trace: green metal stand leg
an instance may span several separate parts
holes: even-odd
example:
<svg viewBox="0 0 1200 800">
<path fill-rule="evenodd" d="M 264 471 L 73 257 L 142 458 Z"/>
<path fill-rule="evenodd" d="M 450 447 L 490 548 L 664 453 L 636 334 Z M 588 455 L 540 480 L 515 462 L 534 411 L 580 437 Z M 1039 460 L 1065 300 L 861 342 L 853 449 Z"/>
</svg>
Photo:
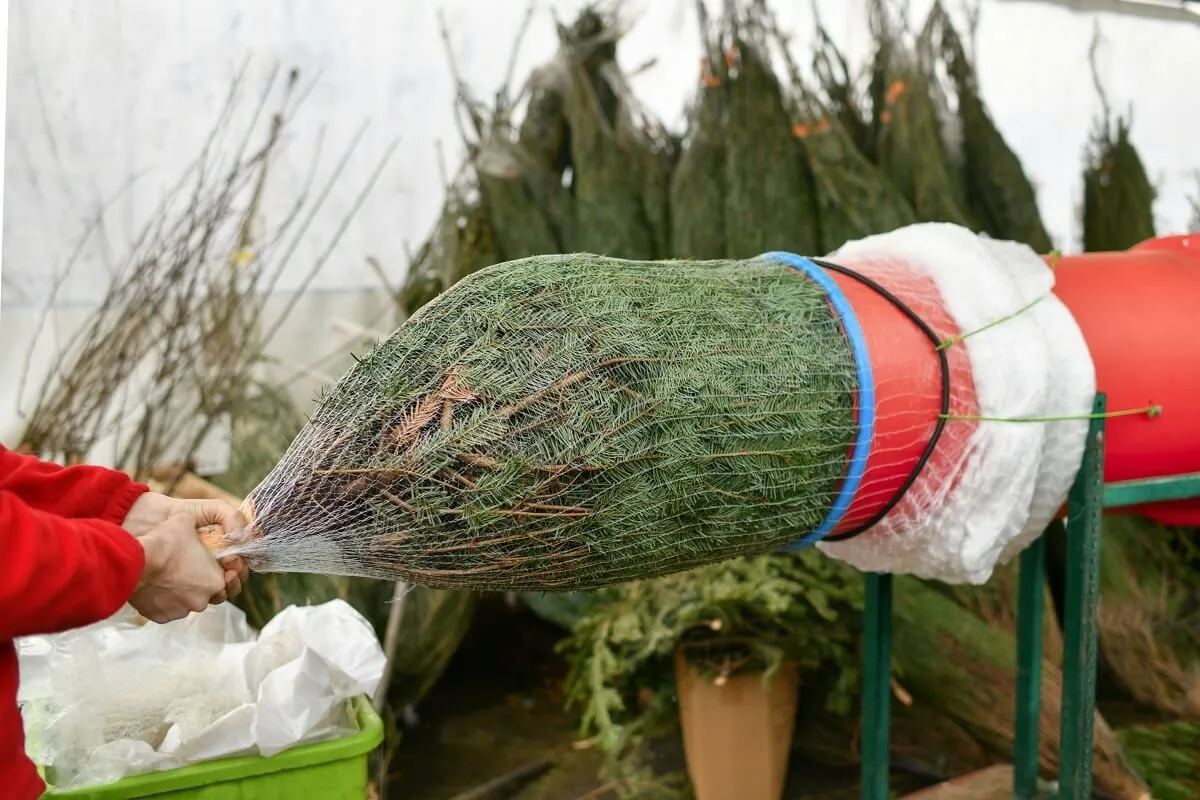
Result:
<svg viewBox="0 0 1200 800">
<path fill-rule="evenodd" d="M 1101 393 L 1096 398 L 1082 466 L 1069 497 L 1067 529 L 1067 550 L 1064 621 L 1064 644 L 1059 800 L 1087 800 L 1091 797 L 1095 700 L 1098 641 L 1097 616 L 1100 562 L 1100 537 L 1103 506 L 1104 418 L 1106 399 Z"/>
<path fill-rule="evenodd" d="M 1013 796 L 1014 800 L 1034 800 L 1037 796 L 1041 675 L 1045 581 L 1046 541 L 1043 535 L 1024 551 L 1020 558 L 1018 624 Z"/>
<path fill-rule="evenodd" d="M 892 575 L 869 573 L 865 575 L 865 639 L 864 646 L 861 783 L 863 800 L 888 800 L 890 791 L 889 778 L 892 613 L 893 581 Z"/>
</svg>

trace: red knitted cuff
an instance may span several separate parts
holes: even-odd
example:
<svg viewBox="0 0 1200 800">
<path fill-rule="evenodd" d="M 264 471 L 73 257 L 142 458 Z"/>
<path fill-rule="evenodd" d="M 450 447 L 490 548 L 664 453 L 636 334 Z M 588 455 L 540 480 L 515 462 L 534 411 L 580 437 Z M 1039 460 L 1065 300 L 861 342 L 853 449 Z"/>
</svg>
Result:
<svg viewBox="0 0 1200 800">
<path fill-rule="evenodd" d="M 130 482 L 122 487 L 112 495 L 106 503 L 99 518 L 120 526 L 124 521 L 134 503 L 145 493 L 149 491 L 149 487 L 145 484 Z"/>
</svg>

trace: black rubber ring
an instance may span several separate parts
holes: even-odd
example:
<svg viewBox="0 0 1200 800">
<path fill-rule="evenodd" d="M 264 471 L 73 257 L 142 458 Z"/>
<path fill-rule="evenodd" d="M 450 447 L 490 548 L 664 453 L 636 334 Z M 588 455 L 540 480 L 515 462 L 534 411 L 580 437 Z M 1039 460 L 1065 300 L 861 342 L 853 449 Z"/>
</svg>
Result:
<svg viewBox="0 0 1200 800">
<path fill-rule="evenodd" d="M 877 524 L 896 506 L 917 479 L 936 448 L 944 429 L 950 410 L 951 387 L 949 362 L 945 349 L 941 347 L 943 339 L 911 308 L 888 290 L 872 279 L 843 266 L 813 258 L 807 259 L 819 267 L 850 277 L 867 286 L 892 304 L 914 323 L 930 340 L 938 357 L 941 373 L 941 410 L 934 429 L 920 458 L 909 475 L 894 496 L 875 514 L 867 521 L 847 532 L 825 537 L 824 542 L 840 542 L 854 538 Z"/>
</svg>

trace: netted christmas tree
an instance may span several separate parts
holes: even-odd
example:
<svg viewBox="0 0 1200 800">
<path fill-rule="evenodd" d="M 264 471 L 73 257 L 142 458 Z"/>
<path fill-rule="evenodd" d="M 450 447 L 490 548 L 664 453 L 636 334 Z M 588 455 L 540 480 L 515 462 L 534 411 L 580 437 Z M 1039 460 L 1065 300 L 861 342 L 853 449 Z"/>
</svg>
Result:
<svg viewBox="0 0 1200 800">
<path fill-rule="evenodd" d="M 820 93 L 805 84 L 796 65 L 789 60 L 790 83 L 795 102 L 793 133 L 802 144 L 813 177 L 822 250 L 829 253 L 849 241 L 892 230 L 918 221 L 912 206 L 880 169 L 867 158 L 858 144 L 866 138 L 867 122 L 860 115 L 860 104 L 852 86 L 845 59 L 819 23 L 817 33 L 819 44 L 813 68 L 819 77 Z"/>
<path fill-rule="evenodd" d="M 240 547 L 256 570 L 317 571 L 405 580 L 438 588 L 584 589 L 677 571 L 747 553 L 772 551 L 815 529 L 824 518 L 842 478 L 855 432 L 855 370 L 848 344 L 823 289 L 779 261 L 634 262 L 587 255 L 534 257 L 482 270 L 435 299 L 355 365 L 333 388 L 277 466 L 249 496 L 255 538 Z"/>
<path fill-rule="evenodd" d="M 726 256 L 747 258 L 767 250 L 787 249 L 799 253 L 817 253 L 820 246 L 815 188 L 805 152 L 795 135 L 790 93 L 773 68 L 776 42 L 765 5 L 754 1 L 727 14 L 722 23 L 729 46 L 726 54 L 724 75 L 726 110 L 723 165 L 724 169 Z"/>
<path fill-rule="evenodd" d="M 871 23 L 876 44 L 870 88 L 873 112 L 873 142 L 877 161 L 896 187 L 911 203 L 919 220 L 948 222 L 975 229 L 968 211 L 960 166 L 952 151 L 958 149 L 958 138 L 945 96 L 934 72 L 936 57 L 933 44 L 933 27 L 929 19 L 915 37 L 907 32 L 905 21 L 884 3 L 875 1 L 871 6 Z"/>
<path fill-rule="evenodd" d="M 1130 124 L 1127 118 L 1118 118 L 1114 123 L 1106 116 L 1098 120 L 1089 148 L 1084 175 L 1083 244 L 1085 251 L 1098 252 L 1124 250 L 1155 236 L 1153 209 L 1155 194 L 1140 157 L 1130 138 Z"/>
<path fill-rule="evenodd" d="M 390 667 L 389 700 L 396 708 L 421 702 L 442 675 L 472 621 L 476 595 L 465 592 L 445 592 L 414 585 L 406 593 Z M 260 629 L 272 618 L 290 605 L 316 605 L 336 598 L 345 600 L 366 617 L 382 640 L 385 636 L 396 587 L 390 582 L 318 573 L 285 573 L 255 576 L 236 601 L 253 627 Z M 214 480 L 219 486 L 239 497 L 251 491 L 271 470 L 306 422 L 303 414 L 280 387 L 263 384 L 236 409 L 231 442 L 232 460 L 228 471 Z"/>
<path fill-rule="evenodd" d="M 721 30 L 709 20 L 702 4 L 698 4 L 703 49 L 697 92 L 689 109 L 687 130 L 670 188 L 672 255 L 681 258 L 703 259 L 720 258 L 726 255 L 725 190 L 726 184 L 725 163 L 728 104 Z"/>
<path fill-rule="evenodd" d="M 957 113 L 962 135 L 962 162 L 967 206 L 982 229 L 995 238 L 1015 241 L 1027 244 L 1041 254 L 1051 252 L 1053 245 L 1040 216 L 1035 191 L 1020 162 L 991 117 L 982 99 L 976 71 L 965 44 L 942 5 L 936 2 L 929 15 L 930 32 L 945 64 L 953 85 L 957 101 Z"/>
<path fill-rule="evenodd" d="M 1093 39 L 1089 53 L 1092 76 L 1101 107 L 1086 153 L 1083 177 L 1084 198 L 1082 214 L 1083 250 L 1091 252 L 1122 251 L 1156 236 L 1153 212 L 1156 192 L 1146 172 L 1144 164 L 1130 137 L 1132 113 L 1114 117 L 1108 97 L 1103 87 L 1097 64 L 1097 54 L 1101 41 L 1098 32 Z"/>
</svg>

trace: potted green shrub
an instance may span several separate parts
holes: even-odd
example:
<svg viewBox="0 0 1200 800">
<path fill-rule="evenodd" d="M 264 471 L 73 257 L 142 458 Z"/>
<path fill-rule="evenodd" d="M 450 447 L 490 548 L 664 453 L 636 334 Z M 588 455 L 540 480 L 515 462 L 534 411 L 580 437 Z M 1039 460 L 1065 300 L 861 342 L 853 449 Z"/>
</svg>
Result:
<svg viewBox="0 0 1200 800">
<path fill-rule="evenodd" d="M 862 604 L 861 575 L 813 550 L 792 554 L 742 558 L 654 580 L 629 583 L 591 595 L 562 646 L 569 658 L 568 701 L 582 709 L 582 727 L 606 755 L 607 769 L 627 792 L 640 798 L 677 796 L 681 789 L 668 780 L 650 778 L 643 760 L 643 745 L 653 737 L 681 730 L 691 786 L 699 800 L 736 796 L 742 800 L 778 800 L 784 785 L 797 695 L 803 675 L 830 668 L 839 676 L 835 690 L 823 701 L 846 709 L 858 687 L 857 643 Z"/>
</svg>

